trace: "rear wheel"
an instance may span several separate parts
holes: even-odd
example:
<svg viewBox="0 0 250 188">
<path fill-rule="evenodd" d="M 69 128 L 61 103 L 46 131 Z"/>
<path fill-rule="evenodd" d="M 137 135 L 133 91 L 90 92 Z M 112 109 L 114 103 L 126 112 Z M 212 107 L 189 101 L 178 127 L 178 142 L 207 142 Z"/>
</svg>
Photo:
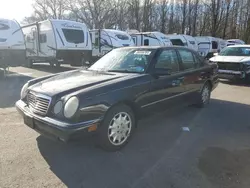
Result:
<svg viewBox="0 0 250 188">
<path fill-rule="evenodd" d="M 133 133 L 135 128 L 135 119 L 134 114 L 130 107 L 122 104 L 120 105 L 114 106 L 113 108 L 109 110 L 104 118 L 103 122 L 102 122 L 97 134 L 98 138 L 98 145 L 102 147 L 104 150 L 111 151 L 115 151 L 120 149 L 127 144 Z"/>
<path fill-rule="evenodd" d="M 211 94 L 211 87 L 209 83 L 205 83 L 205 84 L 202 89 L 200 93 L 199 92 L 198 104 L 197 102 L 198 107 L 203 107 L 207 105 L 208 103 L 209 105 Z"/>
</svg>

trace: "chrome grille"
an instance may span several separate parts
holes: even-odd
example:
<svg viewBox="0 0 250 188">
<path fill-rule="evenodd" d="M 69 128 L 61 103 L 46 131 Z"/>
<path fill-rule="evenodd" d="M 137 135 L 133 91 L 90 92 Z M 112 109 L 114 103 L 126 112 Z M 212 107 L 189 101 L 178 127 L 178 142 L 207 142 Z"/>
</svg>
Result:
<svg viewBox="0 0 250 188">
<path fill-rule="evenodd" d="M 27 101 L 28 105 L 33 112 L 37 114 L 44 115 L 46 115 L 50 104 L 51 98 L 47 96 L 39 94 L 35 94 L 30 92 L 31 93 L 28 93 L 27 97 Z"/>
<path fill-rule="evenodd" d="M 223 62 L 218 62 L 217 65 L 218 63 L 218 68 L 222 70 L 227 70 L 240 71 L 242 70 L 241 63 L 237 63 Z"/>
</svg>

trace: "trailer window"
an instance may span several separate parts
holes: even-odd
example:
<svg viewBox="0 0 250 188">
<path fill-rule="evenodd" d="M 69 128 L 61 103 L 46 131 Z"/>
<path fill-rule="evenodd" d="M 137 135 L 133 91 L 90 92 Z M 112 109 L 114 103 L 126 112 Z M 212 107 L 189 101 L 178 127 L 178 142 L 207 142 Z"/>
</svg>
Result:
<svg viewBox="0 0 250 188">
<path fill-rule="evenodd" d="M 195 45 L 195 41 L 189 41 L 190 44 Z"/>
<path fill-rule="evenodd" d="M 2 23 L 4 22 L 1 23 L 0 21 L 0 30 L 6 30 L 10 29 L 9 25 L 6 24 L 8 23 Z"/>
<path fill-rule="evenodd" d="M 216 41 L 212 41 L 212 49 L 218 49 L 218 43 Z"/>
<path fill-rule="evenodd" d="M 79 30 L 67 29 L 62 29 L 63 32 L 67 42 L 72 43 L 78 44 L 79 43 L 84 43 L 84 34 L 83 30 Z"/>
<path fill-rule="evenodd" d="M 183 40 L 177 39 L 170 39 L 173 45 L 180 46 L 185 46 L 183 42 L 181 41 Z"/>
<path fill-rule="evenodd" d="M 116 37 L 121 40 L 129 40 L 129 37 L 125 35 L 119 34 L 117 34 Z"/>
<path fill-rule="evenodd" d="M 40 43 L 46 43 L 47 42 L 47 38 L 46 34 L 40 34 L 39 39 Z"/>
</svg>

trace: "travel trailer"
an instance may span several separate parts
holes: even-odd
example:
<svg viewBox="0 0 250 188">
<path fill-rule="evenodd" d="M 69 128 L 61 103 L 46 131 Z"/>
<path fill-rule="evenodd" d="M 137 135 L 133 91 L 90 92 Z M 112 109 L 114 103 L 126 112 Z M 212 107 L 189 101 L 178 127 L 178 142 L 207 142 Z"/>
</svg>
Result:
<svg viewBox="0 0 250 188">
<path fill-rule="evenodd" d="M 227 40 L 227 46 L 235 45 L 240 44 L 245 44 L 245 42 L 239 39 L 231 39 Z"/>
<path fill-rule="evenodd" d="M 220 52 L 223 48 L 227 47 L 227 41 L 220 38 L 217 38 L 218 42 L 218 52 Z"/>
<path fill-rule="evenodd" d="M 193 37 L 189 35 L 173 34 L 169 35 L 166 36 L 169 38 L 173 45 L 180 46 L 185 46 L 196 51 L 198 51 L 198 46 L 197 42 L 194 37 Z"/>
<path fill-rule="evenodd" d="M 172 46 L 172 44 L 169 38 L 164 34 L 160 32 L 148 32 L 134 33 L 130 32 L 132 33 L 130 34 L 136 46 Z"/>
<path fill-rule="evenodd" d="M 110 29 L 93 29 L 95 30 L 90 30 L 90 32 L 92 43 L 92 54 L 91 61 L 93 62 L 113 49 L 116 48 L 128 46 L 133 46 L 135 45 L 130 35 L 126 32 L 118 30 Z"/>
<path fill-rule="evenodd" d="M 198 44 L 198 52 L 203 56 L 208 59 L 212 57 L 213 57 L 214 53 L 218 53 L 219 51 L 219 46 L 218 39 L 213 37 L 207 36 L 199 36 L 195 37 L 195 38 Z"/>
<path fill-rule="evenodd" d="M 25 64 L 26 60 L 25 55 L 25 44 L 23 34 L 17 21 L 13 20 L 4 19 L 0 19 L 0 68 L 6 69 L 8 67 L 21 66 L 19 65 Z"/>
<path fill-rule="evenodd" d="M 61 63 L 64 63 L 74 65 L 82 65 L 85 61 L 89 61 L 91 57 L 92 47 L 90 35 L 87 26 L 83 23 L 76 22 L 67 20 L 57 20 L 51 19 L 24 26 L 22 26 L 22 30 L 24 34 L 25 41 L 26 47 L 26 54 L 28 61 L 28 65 L 31 66 L 37 62 L 48 62 L 52 65 L 60 66 Z"/>
</svg>

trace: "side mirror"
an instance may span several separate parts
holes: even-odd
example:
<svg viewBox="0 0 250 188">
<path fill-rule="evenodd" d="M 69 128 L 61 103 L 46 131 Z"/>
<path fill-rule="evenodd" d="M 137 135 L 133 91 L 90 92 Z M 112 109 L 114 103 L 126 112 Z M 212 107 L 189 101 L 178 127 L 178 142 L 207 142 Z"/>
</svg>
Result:
<svg viewBox="0 0 250 188">
<path fill-rule="evenodd" d="M 216 56 L 218 56 L 218 53 L 214 53 L 213 55 Z"/>
</svg>

